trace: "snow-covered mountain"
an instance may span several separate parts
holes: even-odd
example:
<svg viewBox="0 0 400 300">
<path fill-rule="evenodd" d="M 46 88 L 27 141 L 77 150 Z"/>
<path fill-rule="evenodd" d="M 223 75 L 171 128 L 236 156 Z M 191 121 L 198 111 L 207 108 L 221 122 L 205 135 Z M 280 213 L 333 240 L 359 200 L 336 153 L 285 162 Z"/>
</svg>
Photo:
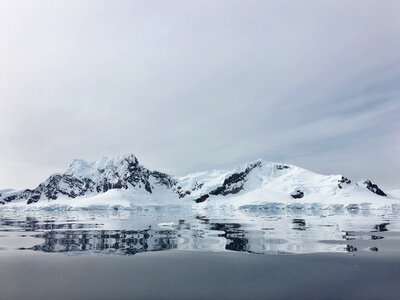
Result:
<svg viewBox="0 0 400 300">
<path fill-rule="evenodd" d="M 292 165 L 259 160 L 245 164 L 231 171 L 215 170 L 192 174 L 182 177 L 177 177 L 156 171 L 152 171 L 140 165 L 137 159 L 133 154 L 123 156 L 114 158 L 106 158 L 90 163 L 80 160 L 74 160 L 66 172 L 62 174 L 53 174 L 36 188 L 19 191 L 9 190 L 0 190 L 0 203 L 8 205 L 46 207 L 57 205 L 71 207 L 91 206 L 130 207 L 137 205 L 190 204 L 197 206 L 202 206 L 210 204 L 238 206 L 255 205 L 267 205 L 273 203 L 282 203 L 294 205 L 309 203 L 371 203 L 380 202 L 388 196 L 375 184 L 368 180 L 354 183 L 349 179 L 341 175 L 321 175 Z"/>
</svg>

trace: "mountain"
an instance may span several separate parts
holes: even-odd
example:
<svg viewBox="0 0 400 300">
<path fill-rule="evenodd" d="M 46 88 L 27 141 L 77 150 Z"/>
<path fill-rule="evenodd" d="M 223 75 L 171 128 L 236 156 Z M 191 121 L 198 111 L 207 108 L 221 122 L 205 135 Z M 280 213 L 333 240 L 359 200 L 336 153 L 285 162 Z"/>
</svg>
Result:
<svg viewBox="0 0 400 300">
<path fill-rule="evenodd" d="M 171 189 L 176 185 L 176 181 L 169 175 L 159 172 L 149 170 L 140 165 L 137 159 L 133 154 L 123 156 L 114 158 L 102 158 L 101 160 L 90 163 L 80 160 L 74 160 L 66 172 L 62 174 L 53 174 L 36 188 L 32 190 L 28 189 L 18 192 L 10 192 L 0 195 L 0 200 L 5 203 L 17 200 L 26 200 L 26 204 L 30 204 L 45 200 L 49 201 L 58 199 L 61 196 L 72 198 L 103 193 L 113 189 L 143 189 L 151 194 L 155 186 Z"/>
<path fill-rule="evenodd" d="M 176 177 L 161 172 L 149 170 L 141 165 L 133 154 L 112 158 L 106 158 L 90 163 L 80 160 L 74 160 L 65 173 L 52 175 L 34 189 L 26 189 L 21 191 L 5 190 L 0 190 L 0 203 L 8 205 L 47 207 L 55 205 L 64 205 L 68 207 L 93 206 L 128 207 L 138 205 L 189 204 L 198 205 L 211 204 L 240 206 L 253 205 L 265 205 L 273 203 L 289 203 L 293 205 L 308 203 L 343 203 L 347 201 L 360 203 L 380 201 L 387 196 L 377 185 L 368 180 L 354 183 L 349 179 L 341 175 L 321 175 L 292 165 L 258 160 L 243 165 L 230 171 L 214 170 L 192 174 L 182 177 Z"/>
</svg>

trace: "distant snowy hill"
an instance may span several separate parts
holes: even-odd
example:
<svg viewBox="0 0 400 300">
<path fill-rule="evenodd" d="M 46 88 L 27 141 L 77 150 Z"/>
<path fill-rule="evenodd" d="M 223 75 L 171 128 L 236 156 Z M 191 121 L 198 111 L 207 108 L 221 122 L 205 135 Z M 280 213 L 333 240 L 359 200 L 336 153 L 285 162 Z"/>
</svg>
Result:
<svg viewBox="0 0 400 300">
<path fill-rule="evenodd" d="M 390 205 L 399 203 L 397 197 L 388 196 L 375 184 L 368 180 L 355 183 L 341 175 L 321 175 L 292 165 L 258 160 L 241 166 L 231 171 L 214 170 L 192 174 L 182 177 L 177 177 L 148 169 L 140 165 L 137 159 L 133 154 L 113 158 L 106 158 L 90 163 L 80 160 L 74 160 L 64 174 L 53 174 L 36 188 L 19 191 L 9 190 L 0 190 L 0 203 L 6 207 L 67 208 L 89 207 L 94 208 L 126 208 L 143 205 L 192 205 L 197 207 L 212 206 L 224 206 L 243 207 L 252 205 L 301 207 L 305 205 L 350 205 L 381 204 Z"/>
</svg>

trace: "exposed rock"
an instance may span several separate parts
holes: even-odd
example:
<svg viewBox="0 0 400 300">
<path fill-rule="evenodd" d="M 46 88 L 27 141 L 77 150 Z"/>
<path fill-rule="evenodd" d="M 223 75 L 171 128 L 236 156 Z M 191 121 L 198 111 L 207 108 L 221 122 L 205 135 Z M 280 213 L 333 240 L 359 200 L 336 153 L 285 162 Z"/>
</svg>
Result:
<svg viewBox="0 0 400 300">
<path fill-rule="evenodd" d="M 150 174 L 150 176 L 154 177 L 156 180 L 158 184 L 163 185 L 168 188 L 171 188 L 177 184 L 176 180 L 175 180 L 169 175 L 156 171 L 152 171 Z"/>
<path fill-rule="evenodd" d="M 195 200 L 196 203 L 200 203 L 203 202 L 210 197 L 208 194 L 204 194 L 206 195 L 203 195 L 200 197 L 196 199 Z"/>
<path fill-rule="evenodd" d="M 184 198 L 186 196 L 191 194 L 191 193 L 190 191 L 186 191 L 178 190 L 177 192 L 179 196 L 179 198 Z"/>
<path fill-rule="evenodd" d="M 351 184 L 351 180 L 350 180 L 347 178 L 343 176 L 342 175 L 341 179 L 338 180 L 338 186 L 341 190 L 343 188 L 341 184 Z"/>
<path fill-rule="evenodd" d="M 347 178 L 342 176 L 341 179 L 338 180 L 339 183 L 343 183 L 350 184 L 351 182 L 352 181 Z"/>
<path fill-rule="evenodd" d="M 17 199 L 18 195 L 10 195 L 12 196 L 8 196 L 4 198 L 3 199 L 4 202 L 9 202 Z"/>
<path fill-rule="evenodd" d="M 289 169 L 290 169 L 290 167 L 286 165 L 277 164 L 276 167 L 278 170 Z"/>
<path fill-rule="evenodd" d="M 212 195 L 221 195 L 225 196 L 229 194 L 235 194 L 243 190 L 245 182 L 246 182 L 246 176 L 255 168 L 260 166 L 261 165 L 260 161 L 250 165 L 242 172 L 232 174 L 224 180 L 223 184 L 212 191 L 209 193 Z"/>
<path fill-rule="evenodd" d="M 246 167 L 244 171 L 240 172 L 236 172 L 230 175 L 224 180 L 222 184 L 207 194 L 205 194 L 194 200 L 197 203 L 203 202 L 212 195 L 216 196 L 219 195 L 224 196 L 232 194 L 236 194 L 244 189 L 244 185 L 247 180 L 247 176 L 254 168 L 262 166 L 260 162 L 256 162 L 251 164 Z M 196 183 L 192 191 L 198 190 L 202 188 L 204 184 L 202 183 Z M 187 193 L 187 191 L 183 193 L 180 190 L 179 193 L 183 198 Z"/>
<path fill-rule="evenodd" d="M 302 190 L 297 189 L 297 190 L 291 193 L 291 196 L 296 199 L 299 199 L 304 197 L 304 192 L 300 191 Z"/>
<path fill-rule="evenodd" d="M 367 188 L 367 189 L 376 194 L 382 196 L 388 196 L 375 184 L 373 184 L 370 180 L 366 180 L 361 183 Z"/>
</svg>

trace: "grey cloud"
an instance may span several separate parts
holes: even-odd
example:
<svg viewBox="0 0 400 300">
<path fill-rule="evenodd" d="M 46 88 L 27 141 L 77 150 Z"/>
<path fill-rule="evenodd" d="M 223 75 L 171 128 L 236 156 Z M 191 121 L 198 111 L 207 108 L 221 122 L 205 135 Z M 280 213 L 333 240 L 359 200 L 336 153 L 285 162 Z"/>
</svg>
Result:
<svg viewBox="0 0 400 300">
<path fill-rule="evenodd" d="M 399 134 L 400 98 L 400 22 L 398 17 L 399 1 L 300 1 L 220 1 L 23 1 L 5 3 L 0 13 L 0 127 L 0 187 L 33 187 L 50 173 L 64 170 L 73 158 L 94 160 L 104 155 L 119 155 L 133 151 L 146 166 L 178 175 L 211 168 L 229 168 L 245 161 L 260 158 L 290 162 L 319 172 L 348 174 L 355 179 L 370 177 L 388 188 L 400 188 Z"/>
</svg>

